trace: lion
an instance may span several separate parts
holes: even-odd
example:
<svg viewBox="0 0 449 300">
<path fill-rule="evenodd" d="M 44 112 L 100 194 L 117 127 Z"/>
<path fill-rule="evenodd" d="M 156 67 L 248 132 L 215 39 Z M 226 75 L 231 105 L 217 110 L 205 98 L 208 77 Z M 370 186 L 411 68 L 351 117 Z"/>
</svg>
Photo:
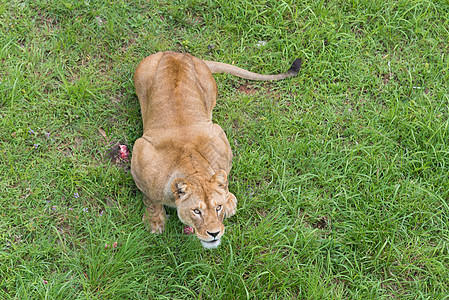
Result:
<svg viewBox="0 0 449 300">
<path fill-rule="evenodd" d="M 166 215 L 164 206 L 175 207 L 180 221 L 193 228 L 202 245 L 209 250 L 218 247 L 225 230 L 223 220 L 230 217 L 236 213 L 237 199 L 228 189 L 228 175 L 230 171 L 233 156 L 230 145 L 224 132 L 220 126 L 212 122 L 212 110 L 216 104 L 217 86 L 211 73 L 226 73 L 250 80 L 278 80 L 297 75 L 302 61 L 297 59 L 286 73 L 274 75 L 264 75 L 250 72 L 231 65 L 212 61 L 201 60 L 187 53 L 161 52 L 145 57 L 140 63 L 134 74 L 134 84 L 140 104 L 143 123 L 143 135 L 134 144 L 131 162 L 131 172 L 137 186 L 144 194 L 145 211 L 142 219 L 152 233 L 162 233 L 165 228 Z"/>
</svg>

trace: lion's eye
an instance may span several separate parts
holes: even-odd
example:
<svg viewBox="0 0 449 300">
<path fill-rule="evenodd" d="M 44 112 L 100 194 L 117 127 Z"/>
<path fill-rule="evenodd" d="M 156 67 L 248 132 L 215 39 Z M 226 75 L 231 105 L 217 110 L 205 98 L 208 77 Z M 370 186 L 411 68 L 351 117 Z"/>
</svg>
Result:
<svg viewBox="0 0 449 300">
<path fill-rule="evenodd" d="M 198 215 L 201 215 L 201 211 L 197 209 L 194 209 L 193 212 Z"/>
<path fill-rule="evenodd" d="M 220 206 L 219 204 L 216 208 L 216 210 L 217 212 L 221 210 L 222 208 L 221 204 Z"/>
</svg>

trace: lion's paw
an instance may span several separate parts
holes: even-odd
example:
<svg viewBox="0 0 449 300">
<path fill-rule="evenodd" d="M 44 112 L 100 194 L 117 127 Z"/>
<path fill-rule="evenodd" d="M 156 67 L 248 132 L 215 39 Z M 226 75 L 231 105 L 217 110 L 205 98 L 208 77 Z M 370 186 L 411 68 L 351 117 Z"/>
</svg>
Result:
<svg viewBox="0 0 449 300">
<path fill-rule="evenodd" d="M 230 192 L 227 200 L 225 213 L 227 218 L 231 217 L 232 216 L 236 213 L 237 204 L 237 200 L 235 196 L 231 193 Z"/>
<path fill-rule="evenodd" d="M 143 222 L 146 226 L 148 231 L 149 229 L 151 233 L 155 233 L 159 234 L 162 233 L 165 229 L 165 218 L 162 218 L 158 215 L 152 215 L 151 217 L 146 214 L 145 213 L 142 219 Z"/>
<path fill-rule="evenodd" d="M 151 228 L 150 232 L 153 233 L 159 234 L 163 233 L 163 232 L 165 229 L 165 225 L 160 226 L 152 225 Z"/>
</svg>

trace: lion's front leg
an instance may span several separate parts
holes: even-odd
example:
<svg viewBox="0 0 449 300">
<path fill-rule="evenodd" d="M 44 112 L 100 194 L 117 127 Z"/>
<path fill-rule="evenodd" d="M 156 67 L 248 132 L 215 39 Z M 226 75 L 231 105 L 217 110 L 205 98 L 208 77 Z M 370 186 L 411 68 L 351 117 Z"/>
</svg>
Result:
<svg viewBox="0 0 449 300">
<path fill-rule="evenodd" d="M 235 196 L 231 193 L 229 193 L 225 207 L 225 214 L 227 218 L 228 218 L 232 216 L 236 213 L 237 204 L 237 200 Z"/>
<path fill-rule="evenodd" d="M 143 223 L 147 226 L 151 233 L 162 233 L 165 228 L 165 220 L 166 216 L 165 211 L 163 205 L 154 203 L 145 195 L 143 200 L 145 205 L 145 211 L 142 219 Z"/>
</svg>

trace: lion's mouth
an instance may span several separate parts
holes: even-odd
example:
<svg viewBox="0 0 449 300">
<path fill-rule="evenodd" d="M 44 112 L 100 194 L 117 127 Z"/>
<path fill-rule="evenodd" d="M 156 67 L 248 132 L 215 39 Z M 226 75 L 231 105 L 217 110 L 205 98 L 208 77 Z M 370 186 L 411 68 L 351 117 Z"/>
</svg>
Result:
<svg viewBox="0 0 449 300">
<path fill-rule="evenodd" d="M 221 242 L 221 238 L 210 241 L 205 241 L 201 240 L 201 244 L 202 244 L 204 248 L 209 249 L 213 249 L 217 248 L 220 244 Z"/>
</svg>

